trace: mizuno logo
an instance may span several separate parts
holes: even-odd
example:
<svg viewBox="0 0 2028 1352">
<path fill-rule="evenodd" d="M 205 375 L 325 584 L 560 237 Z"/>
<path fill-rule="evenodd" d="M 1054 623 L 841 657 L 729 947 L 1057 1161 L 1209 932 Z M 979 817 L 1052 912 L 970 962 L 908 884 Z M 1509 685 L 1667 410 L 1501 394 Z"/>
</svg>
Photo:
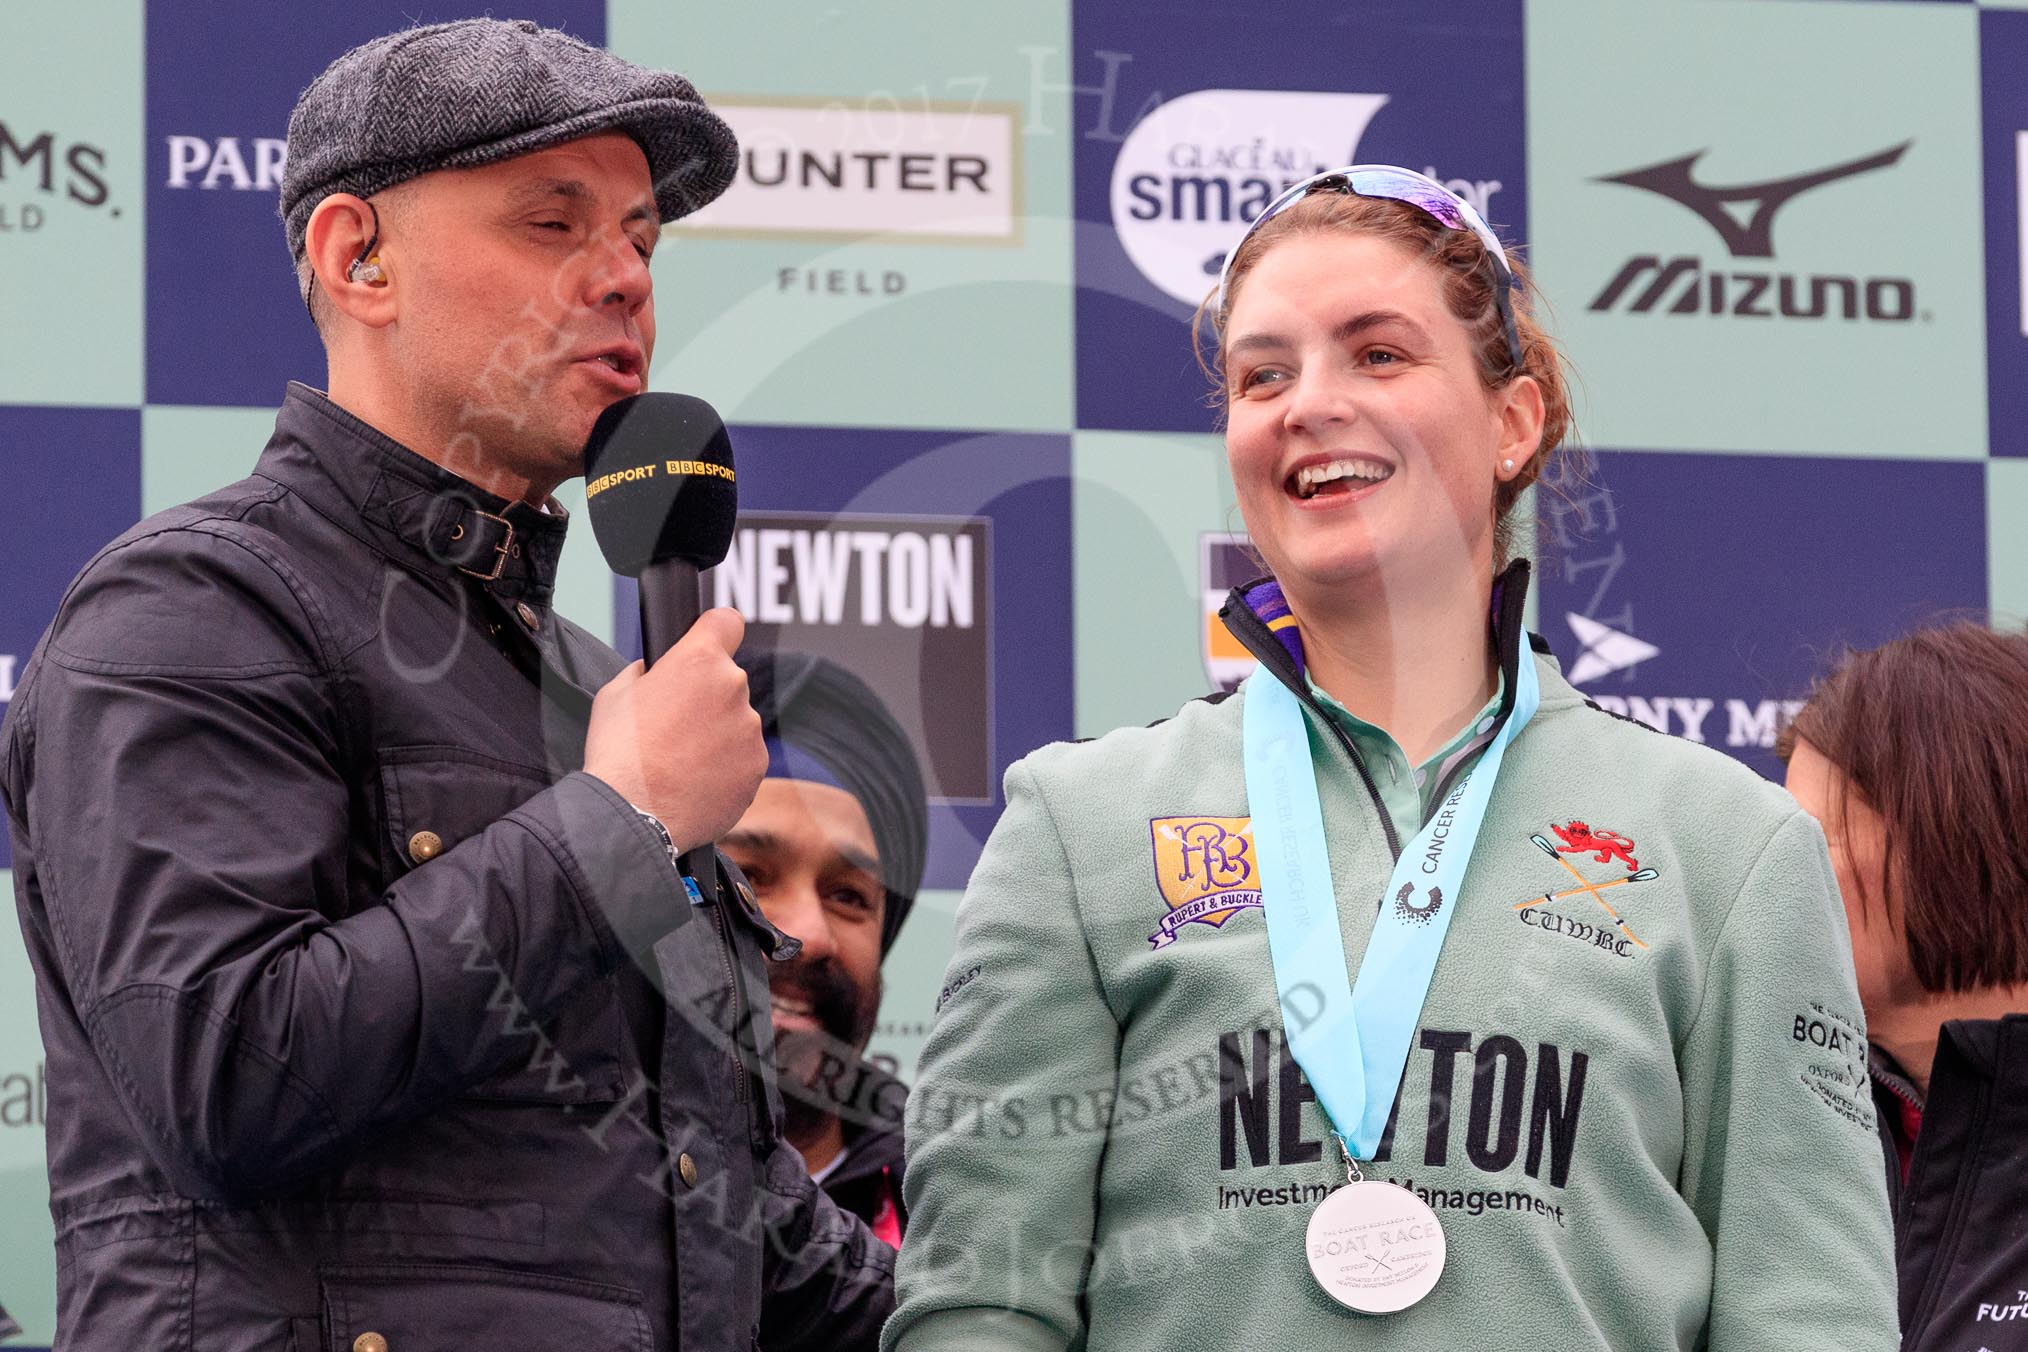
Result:
<svg viewBox="0 0 2028 1352">
<path fill-rule="evenodd" d="M 1575 685 L 1633 666 L 1660 654 L 1657 647 L 1577 613 L 1567 613 L 1566 621 L 1583 647 L 1567 678 Z"/>
<path fill-rule="evenodd" d="M 1779 208 L 1804 192 L 1835 181 L 1895 164 L 1913 143 L 1908 140 L 1895 147 L 1839 165 L 1790 178 L 1726 187 L 1713 187 L 1694 180 L 1690 172 L 1706 151 L 1620 174 L 1603 176 L 1598 181 L 1624 184 L 1660 194 L 1693 211 L 1716 230 L 1733 257 L 1770 258 L 1774 253 L 1771 236 L 1774 215 Z"/>
</svg>

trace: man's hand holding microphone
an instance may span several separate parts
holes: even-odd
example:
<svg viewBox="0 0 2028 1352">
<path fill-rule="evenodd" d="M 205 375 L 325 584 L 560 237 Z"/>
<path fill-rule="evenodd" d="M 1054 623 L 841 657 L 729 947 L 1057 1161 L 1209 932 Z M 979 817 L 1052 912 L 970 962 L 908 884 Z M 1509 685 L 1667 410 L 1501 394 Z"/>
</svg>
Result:
<svg viewBox="0 0 2028 1352">
<path fill-rule="evenodd" d="M 759 717 L 749 705 L 746 674 L 731 658 L 742 638 L 745 623 L 736 611 L 721 608 L 705 612 L 676 644 L 651 667 L 637 661 L 609 682 L 594 698 L 583 767 L 639 809 L 657 818 L 681 852 L 709 846 L 737 822 L 758 791 L 767 763 Z"/>
<path fill-rule="evenodd" d="M 751 804 L 767 766 L 760 719 L 749 704 L 746 675 L 733 661 L 745 624 L 733 609 L 701 610 L 698 573 L 722 561 L 732 538 L 738 504 L 730 444 L 722 422 L 707 403 L 678 393 L 648 393 L 622 400 L 603 411 L 586 450 L 586 489 L 592 526 L 609 567 L 639 581 L 644 659 L 625 670 L 597 693 L 587 736 L 585 769 L 663 824 L 693 879 L 707 889 L 714 884 L 710 847 Z"/>
</svg>

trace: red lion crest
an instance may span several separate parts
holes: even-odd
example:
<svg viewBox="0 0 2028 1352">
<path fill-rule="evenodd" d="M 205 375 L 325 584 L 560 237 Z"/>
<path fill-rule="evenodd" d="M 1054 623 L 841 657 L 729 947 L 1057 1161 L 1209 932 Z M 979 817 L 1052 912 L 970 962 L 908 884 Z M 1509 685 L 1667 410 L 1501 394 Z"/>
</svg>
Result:
<svg viewBox="0 0 2028 1352">
<path fill-rule="evenodd" d="M 1638 861 L 1632 853 L 1636 843 L 1631 839 L 1611 830 L 1594 830 L 1582 821 L 1573 821 L 1566 827 L 1552 824 L 1550 828 L 1563 843 L 1558 853 L 1581 853 L 1596 850 L 1593 861 L 1603 863 L 1616 858 L 1631 872 L 1639 869 Z"/>
</svg>

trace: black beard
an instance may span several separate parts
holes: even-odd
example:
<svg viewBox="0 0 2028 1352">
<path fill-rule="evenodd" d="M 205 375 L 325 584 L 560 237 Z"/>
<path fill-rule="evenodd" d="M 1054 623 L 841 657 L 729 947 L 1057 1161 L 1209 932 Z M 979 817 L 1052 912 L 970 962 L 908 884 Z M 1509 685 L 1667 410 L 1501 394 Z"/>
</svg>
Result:
<svg viewBox="0 0 2028 1352">
<path fill-rule="evenodd" d="M 881 993 L 878 981 L 870 990 L 859 987 L 836 960 L 828 956 L 811 961 L 798 958 L 777 969 L 770 987 L 779 994 L 807 1003 L 819 1029 L 776 1032 L 776 1047 L 787 1134 L 792 1138 L 807 1138 L 822 1129 L 827 1120 L 842 1114 L 855 1120 L 865 1115 L 853 1109 L 861 1053 L 876 1024 Z"/>
</svg>

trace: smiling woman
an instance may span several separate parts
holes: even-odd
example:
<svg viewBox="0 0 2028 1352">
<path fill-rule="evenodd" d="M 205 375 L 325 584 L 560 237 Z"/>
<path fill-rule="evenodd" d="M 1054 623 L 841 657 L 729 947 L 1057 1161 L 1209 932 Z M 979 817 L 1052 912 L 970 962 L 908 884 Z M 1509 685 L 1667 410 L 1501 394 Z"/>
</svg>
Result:
<svg viewBox="0 0 2028 1352">
<path fill-rule="evenodd" d="M 1513 540 L 1511 514 L 1525 489 L 1540 478 L 1573 429 L 1563 358 L 1531 313 L 1532 283 L 1524 267 L 1492 249 L 1473 231 L 1456 229 L 1419 210 L 1404 210 L 1401 202 L 1346 193 L 1317 193 L 1302 197 L 1255 228 L 1229 256 L 1222 285 L 1199 309 L 1193 327 L 1201 359 L 1207 330 L 1217 357 L 1208 366 L 1221 412 L 1244 425 L 1257 421 L 1243 404 L 1259 401 L 1288 376 L 1293 334 L 1235 330 L 1232 305 L 1278 242 L 1307 239 L 1329 276 L 1375 275 L 1357 259 L 1329 256 L 1347 250 L 1395 256 L 1381 272 L 1418 280 L 1411 297 L 1432 314 L 1381 308 L 1350 315 L 1329 336 L 1343 348 L 1359 343 L 1369 373 L 1405 361 L 1409 353 L 1389 345 L 1412 340 L 1418 353 L 1451 338 L 1456 377 L 1475 378 L 1491 396 L 1525 376 L 1541 403 L 1537 446 L 1517 456 L 1502 456 L 1491 493 L 1497 559 L 1504 563 Z M 1288 295 L 1283 276 L 1320 262 L 1286 259 L 1270 270 L 1262 289 Z M 1342 474 L 1304 465 L 1309 496 Z M 1362 478 L 1388 477 L 1385 458 L 1336 462 L 1367 467 Z M 1411 271 L 1403 265 L 1419 258 L 1428 268 Z"/>
<path fill-rule="evenodd" d="M 887 1352 L 980 1345 L 1042 1349 L 1348 1345 L 1404 1350 L 1471 1345 L 1498 1310 L 1498 1345 L 1645 1352 L 1895 1348 L 1890 1246 L 1850 954 L 1821 834 L 1794 802 L 1726 757 L 1607 715 L 1582 697 L 1521 625 L 1530 565 L 1508 560 L 1508 518 L 1570 428 L 1562 361 L 1532 316 L 1526 280 L 1470 205 L 1419 174 L 1358 165 L 1298 185 L 1260 215 L 1207 307 L 1231 473 L 1249 534 L 1273 574 L 1234 590 L 1220 618 L 1259 663 L 1236 696 L 1197 700 L 1163 723 L 1035 752 L 1008 773 L 1007 806 L 962 902 L 948 984 L 912 1103 L 908 1146 L 908 1230 Z M 1005 1106 L 991 1131 L 949 1104 Z"/>
</svg>

